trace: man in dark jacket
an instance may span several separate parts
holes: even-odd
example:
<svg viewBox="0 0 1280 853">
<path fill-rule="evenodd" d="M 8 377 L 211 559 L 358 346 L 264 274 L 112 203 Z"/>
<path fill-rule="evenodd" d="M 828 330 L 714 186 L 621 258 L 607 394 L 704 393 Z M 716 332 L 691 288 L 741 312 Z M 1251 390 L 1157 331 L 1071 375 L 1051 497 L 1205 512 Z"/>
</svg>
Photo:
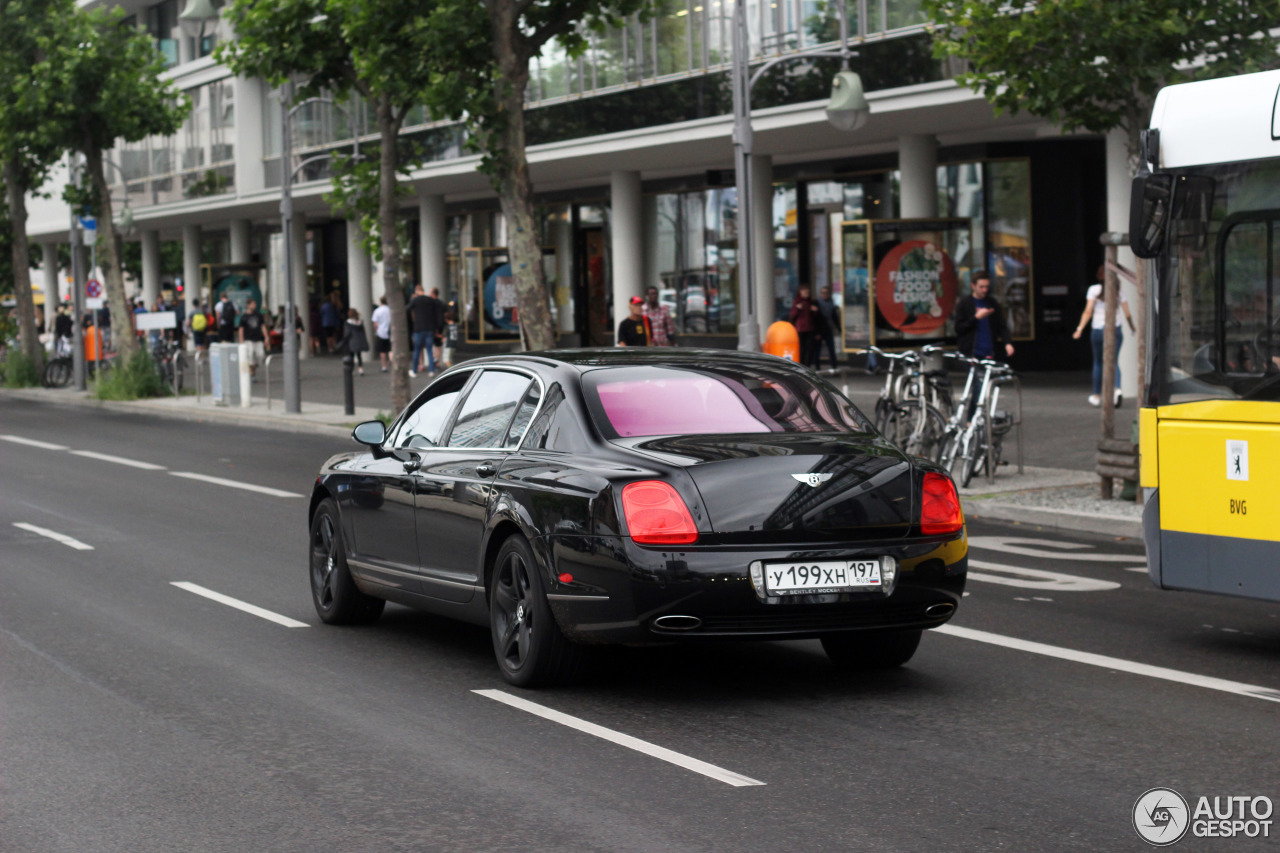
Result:
<svg viewBox="0 0 1280 853">
<path fill-rule="evenodd" d="M 956 305 L 954 316 L 958 350 L 969 357 L 984 358 L 999 357 L 1001 352 L 1007 357 L 1013 357 L 1014 351 L 1001 307 L 990 293 L 990 275 L 984 270 L 975 270 L 971 277 L 971 295 L 962 298 Z"/>
<path fill-rule="evenodd" d="M 429 374 L 435 374 L 434 338 L 437 332 L 443 328 L 443 305 L 438 299 L 426 295 L 422 284 L 418 284 L 414 290 L 414 295 L 407 308 L 411 322 L 413 351 L 409 374 L 413 378 L 422 369 L 421 358 L 425 350 L 427 357 L 427 370 Z"/>
</svg>

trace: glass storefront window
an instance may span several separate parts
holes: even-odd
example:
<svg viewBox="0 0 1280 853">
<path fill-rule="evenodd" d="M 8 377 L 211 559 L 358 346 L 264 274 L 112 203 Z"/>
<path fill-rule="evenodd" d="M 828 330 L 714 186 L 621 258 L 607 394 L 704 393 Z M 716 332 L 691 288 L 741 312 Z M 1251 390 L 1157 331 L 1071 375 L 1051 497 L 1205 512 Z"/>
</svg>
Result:
<svg viewBox="0 0 1280 853">
<path fill-rule="evenodd" d="M 992 291 L 1004 307 L 1011 335 L 1016 339 L 1034 337 L 1033 315 L 1030 163 L 1026 159 L 985 162 L 986 184 L 989 193 L 987 235 L 988 269 L 992 276 Z"/>
<path fill-rule="evenodd" d="M 735 188 L 725 188 L 661 195 L 655 198 L 657 245 L 655 253 L 660 301 L 670 309 L 676 320 L 677 334 L 734 334 L 738 323 L 736 233 L 737 201 Z"/>
</svg>

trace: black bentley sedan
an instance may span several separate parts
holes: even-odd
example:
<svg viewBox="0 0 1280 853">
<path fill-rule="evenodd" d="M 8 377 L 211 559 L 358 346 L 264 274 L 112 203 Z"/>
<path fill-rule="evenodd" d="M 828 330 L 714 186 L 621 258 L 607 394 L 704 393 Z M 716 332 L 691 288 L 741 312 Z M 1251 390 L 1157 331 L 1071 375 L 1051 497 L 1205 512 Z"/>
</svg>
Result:
<svg viewBox="0 0 1280 853">
<path fill-rule="evenodd" d="M 490 627 L 498 665 L 508 682 L 526 686 L 571 680 L 580 672 L 593 645 L 685 642 L 724 639 L 819 638 L 834 663 L 851 668 L 894 667 L 910 660 L 924 630 L 948 621 L 960 601 L 966 576 L 967 542 L 958 494 L 947 473 L 924 459 L 908 457 L 880 435 L 840 391 L 811 371 L 772 356 L 717 350 L 617 348 L 494 356 L 466 362 L 435 378 L 388 429 L 376 421 L 359 424 L 352 435 L 365 449 L 329 458 L 317 479 L 310 503 L 310 583 L 317 612 L 327 624 L 374 621 L 387 600 Z"/>
</svg>

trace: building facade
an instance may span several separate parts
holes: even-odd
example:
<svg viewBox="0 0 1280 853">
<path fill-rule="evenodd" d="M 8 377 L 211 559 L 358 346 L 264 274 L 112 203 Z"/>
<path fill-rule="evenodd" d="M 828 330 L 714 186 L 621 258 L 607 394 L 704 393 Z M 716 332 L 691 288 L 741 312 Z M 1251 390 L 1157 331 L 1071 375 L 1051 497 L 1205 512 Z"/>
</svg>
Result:
<svg viewBox="0 0 1280 853">
<path fill-rule="evenodd" d="M 919 0 L 848 0 L 850 32 L 872 112 L 866 124 L 851 134 L 833 128 L 823 112 L 838 60 L 801 59 L 776 65 L 751 92 L 755 135 L 753 240 L 761 327 L 786 314 L 798 284 L 830 289 L 843 309 L 842 352 L 873 342 L 891 348 L 947 338 L 949 305 L 933 304 L 965 293 L 973 269 L 989 268 L 1019 349 L 1014 364 L 1025 369 L 1075 369 L 1090 364 L 1088 345 L 1069 338 L 1102 255 L 1100 232 L 1127 229 L 1128 173 L 1122 138 L 1067 134 L 1031 115 L 995 115 L 985 100 L 953 82 L 952 69 L 934 59 Z M 575 59 L 553 48 L 537 59 L 528 96 L 529 155 L 558 327 L 566 345 L 609 345 L 629 297 L 653 285 L 675 316 L 681 344 L 736 347 L 739 319 L 737 199 L 733 169 L 730 74 L 732 2 L 680 0 L 659 17 L 591 37 L 591 48 Z M 328 204 L 330 153 L 377 139 L 370 111 L 358 100 L 301 104 L 294 112 L 293 162 L 281 164 L 281 95 L 259 80 L 235 77 L 209 55 L 218 41 L 235 37 L 224 20 L 194 39 L 176 26 L 183 0 L 122 0 L 133 24 L 150 34 L 171 67 L 167 73 L 192 100 L 192 114 L 177 135 L 120 146 L 113 152 L 116 211 L 128 200 L 142 252 L 141 291 L 149 301 L 171 282 L 184 281 L 183 297 L 207 296 L 231 275 L 255 281 L 268 308 L 278 310 L 291 286 L 298 305 L 314 305 L 334 292 L 367 319 L 382 292 L 381 275 L 362 247 L 358 225 L 336 217 Z M 426 155 L 411 175 L 402 213 L 413 279 L 456 305 L 468 349 L 483 350 L 518 346 L 518 318 L 506 269 L 506 227 L 495 194 L 466 147 L 462 129 L 420 113 L 406 122 L 404 133 Z M 834 50 L 838 25 L 820 0 L 747 0 L 752 63 L 825 45 Z M 67 240 L 67 211 L 60 203 L 33 198 L 30 231 L 50 248 Z M 294 281 L 285 283 L 279 188 L 286 171 L 295 172 Z M 886 280 L 906 282 L 931 262 L 938 299 L 901 289 L 886 302 Z M 160 243 L 181 240 L 183 269 L 161 269 Z M 1129 339 L 1122 354 L 1126 386 L 1135 384 L 1136 342 Z M 51 271 L 46 288 L 66 290 Z"/>
</svg>

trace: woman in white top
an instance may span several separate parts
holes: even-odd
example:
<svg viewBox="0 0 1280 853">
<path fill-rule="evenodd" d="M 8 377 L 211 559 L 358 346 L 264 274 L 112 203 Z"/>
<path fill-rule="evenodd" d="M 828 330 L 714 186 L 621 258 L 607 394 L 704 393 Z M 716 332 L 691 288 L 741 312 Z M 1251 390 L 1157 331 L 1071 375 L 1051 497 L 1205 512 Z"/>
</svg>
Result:
<svg viewBox="0 0 1280 853">
<path fill-rule="evenodd" d="M 1101 402 L 1103 359 L 1103 343 L 1105 324 L 1105 306 L 1103 302 L 1103 285 L 1096 282 L 1087 289 L 1087 303 L 1072 338 L 1079 339 L 1087 322 L 1092 321 L 1091 339 L 1093 356 L 1093 392 L 1087 399 L 1092 406 L 1100 406 Z M 1118 360 L 1118 353 L 1123 340 L 1123 329 L 1120 315 L 1116 315 L 1116 335 L 1117 361 L 1115 371 L 1115 405 L 1119 407 L 1122 403 L 1120 370 Z M 1119 293 L 1119 304 L 1122 309 L 1130 329 L 1136 332 L 1136 328 L 1122 288 Z M 1105 270 L 1104 265 L 1098 267 L 1097 276 L 1099 281 L 1103 280 Z"/>
</svg>

